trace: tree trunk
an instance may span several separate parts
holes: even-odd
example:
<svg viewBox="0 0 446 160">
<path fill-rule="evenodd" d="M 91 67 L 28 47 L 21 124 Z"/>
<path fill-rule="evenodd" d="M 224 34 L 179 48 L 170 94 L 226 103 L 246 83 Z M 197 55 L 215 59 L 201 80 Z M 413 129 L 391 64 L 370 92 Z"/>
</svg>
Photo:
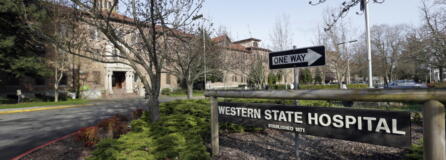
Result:
<svg viewBox="0 0 446 160">
<path fill-rule="evenodd" d="M 443 82 L 444 76 L 443 71 L 443 67 L 439 67 L 439 76 L 440 80 L 438 81 Z"/>
<path fill-rule="evenodd" d="M 159 120 L 160 116 L 160 112 L 158 96 L 152 95 L 150 95 L 150 91 L 146 91 L 146 98 L 147 102 L 146 102 L 148 109 L 150 113 L 150 120 L 151 122 L 155 122 L 155 121 Z"/>
<path fill-rule="evenodd" d="M 55 84 L 54 87 L 55 87 L 54 90 L 54 102 L 58 102 L 59 97 L 58 90 L 58 84 Z"/>
<path fill-rule="evenodd" d="M 187 82 L 187 99 L 191 99 L 193 96 L 193 83 Z"/>
<path fill-rule="evenodd" d="M 55 71 L 54 75 L 55 73 L 54 79 L 55 77 L 54 82 L 54 102 L 58 102 L 58 81 L 59 83 L 58 78 L 58 69 L 56 68 L 55 67 Z"/>
</svg>

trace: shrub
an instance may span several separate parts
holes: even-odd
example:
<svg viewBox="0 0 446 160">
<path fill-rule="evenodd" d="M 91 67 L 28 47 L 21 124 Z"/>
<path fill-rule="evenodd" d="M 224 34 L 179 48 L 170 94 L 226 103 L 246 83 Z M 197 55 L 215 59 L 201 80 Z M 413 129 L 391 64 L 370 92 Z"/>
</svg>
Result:
<svg viewBox="0 0 446 160">
<path fill-rule="evenodd" d="M 134 120 L 140 118 L 141 117 L 143 113 L 143 109 L 138 109 L 134 111 L 133 111 L 131 115 L 132 115 L 132 119 Z"/>
<path fill-rule="evenodd" d="M 161 94 L 164 95 L 170 95 L 172 92 L 173 91 L 169 88 L 164 88 L 161 90 Z"/>
<path fill-rule="evenodd" d="M 99 141 L 98 132 L 98 127 L 94 126 L 92 127 L 84 128 L 78 131 L 77 135 L 77 139 L 82 142 L 83 142 L 86 147 L 90 147 L 94 145 Z"/>
<path fill-rule="evenodd" d="M 98 144 L 89 159 L 92 160 L 119 159 L 192 159 L 210 159 L 210 155 L 207 151 L 205 144 L 206 141 L 210 140 L 210 135 L 209 130 L 210 126 L 209 121 L 210 115 L 209 102 L 205 100 L 188 100 L 184 101 L 176 101 L 160 104 L 161 116 L 160 120 L 154 123 L 149 123 L 147 120 L 149 119 L 147 111 L 143 113 L 140 119 L 131 122 L 131 132 L 121 136 L 116 140 L 106 140 Z"/>
<path fill-rule="evenodd" d="M 124 122 L 129 120 L 124 116 L 118 114 L 111 117 L 103 120 L 98 123 L 98 127 L 107 131 L 107 135 L 109 138 L 114 137 L 118 137 L 123 134 L 128 132 L 128 128 L 126 123 Z"/>
<path fill-rule="evenodd" d="M 322 85 L 304 84 L 300 84 L 299 87 L 299 89 L 338 89 L 340 88 L 338 84 Z M 367 85 L 367 84 L 348 84 L 347 87 L 349 89 L 360 89 L 369 87 Z M 287 89 L 285 84 L 279 84 L 275 85 L 271 85 L 270 88 L 270 89 L 279 90 L 283 90 Z"/>
</svg>

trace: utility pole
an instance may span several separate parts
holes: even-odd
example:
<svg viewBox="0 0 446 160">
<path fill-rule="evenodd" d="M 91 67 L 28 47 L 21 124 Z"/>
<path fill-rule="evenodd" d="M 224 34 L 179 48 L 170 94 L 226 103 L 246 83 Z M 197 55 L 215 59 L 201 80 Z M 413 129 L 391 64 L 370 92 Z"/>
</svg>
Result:
<svg viewBox="0 0 446 160">
<path fill-rule="evenodd" d="M 204 90 L 208 89 L 207 88 L 207 75 L 206 58 L 206 45 L 205 36 L 204 21 L 207 20 L 201 13 L 200 15 L 198 15 L 192 18 L 192 20 L 203 19 L 202 30 L 203 34 L 202 32 L 203 44 L 203 60 L 204 66 L 203 64 L 204 72 Z"/>
<path fill-rule="evenodd" d="M 294 69 L 294 85 L 293 83 L 294 87 L 294 90 L 298 90 L 299 86 L 298 88 L 299 84 L 299 68 L 297 67 L 292 68 Z M 295 102 L 295 105 L 298 105 L 299 104 L 297 99 Z M 294 44 L 293 49 L 296 49 L 296 47 Z"/>
<path fill-rule="evenodd" d="M 351 80 L 350 67 L 350 54 L 347 50 L 346 44 L 347 46 L 347 44 L 357 42 L 357 40 L 349 40 L 351 41 L 347 41 L 336 44 L 339 45 L 343 45 L 343 49 L 345 53 L 346 51 L 347 57 L 347 73 L 346 84 L 350 84 Z"/>
<path fill-rule="evenodd" d="M 206 47 L 205 34 L 204 25 L 202 25 L 203 39 L 203 52 L 204 58 L 203 56 L 204 70 L 204 90 L 208 89 L 207 88 L 207 72 L 206 68 L 207 70 L 206 65 Z"/>
<path fill-rule="evenodd" d="M 368 74 L 369 80 L 369 88 L 374 88 L 373 86 L 373 82 L 372 65 L 371 49 L 370 32 L 369 23 L 368 6 L 368 0 L 361 0 L 361 5 L 364 7 L 365 19 L 366 34 L 367 38 L 366 42 L 367 44 L 368 63 L 368 68 L 369 76 Z"/>
</svg>

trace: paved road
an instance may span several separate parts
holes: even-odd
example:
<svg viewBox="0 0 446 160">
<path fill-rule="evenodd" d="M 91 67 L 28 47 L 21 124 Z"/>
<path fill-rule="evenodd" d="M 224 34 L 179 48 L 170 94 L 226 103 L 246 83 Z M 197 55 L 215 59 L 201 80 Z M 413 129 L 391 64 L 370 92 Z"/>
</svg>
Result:
<svg viewBox="0 0 446 160">
<path fill-rule="evenodd" d="M 50 110 L 0 115 L 0 160 L 8 160 L 35 147 L 43 144 L 51 140 L 73 132 L 81 128 L 93 125 L 100 120 L 119 113 L 120 114 L 130 115 L 132 111 L 143 107 L 143 103 L 142 99 L 135 99 L 131 100 L 105 101 L 94 103 L 84 107 Z M 179 98 L 161 98 L 160 102 L 170 101 Z"/>
</svg>

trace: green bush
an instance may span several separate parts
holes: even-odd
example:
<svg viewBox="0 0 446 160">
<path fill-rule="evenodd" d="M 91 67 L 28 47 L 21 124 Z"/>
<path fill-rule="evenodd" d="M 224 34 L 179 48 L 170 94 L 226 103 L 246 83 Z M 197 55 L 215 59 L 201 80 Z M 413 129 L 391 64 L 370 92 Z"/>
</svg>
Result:
<svg viewBox="0 0 446 160">
<path fill-rule="evenodd" d="M 161 94 L 164 95 L 170 95 L 172 92 L 173 91 L 169 88 L 164 88 L 161 90 Z"/>
<path fill-rule="evenodd" d="M 282 90 L 289 89 L 289 86 L 288 88 L 286 84 L 276 84 L 274 85 L 270 85 L 269 88 L 273 90 Z"/>
<path fill-rule="evenodd" d="M 299 84 L 299 89 L 338 89 L 340 88 L 338 84 L 322 85 L 305 84 L 301 84 L 300 86 Z M 360 89 L 369 87 L 367 85 L 367 84 L 348 84 L 347 87 L 349 89 Z M 286 85 L 284 84 L 278 84 L 269 86 L 271 88 L 269 89 L 280 90 L 284 90 L 286 89 Z"/>
<path fill-rule="evenodd" d="M 209 102 L 205 100 L 186 100 L 182 101 L 176 101 L 160 104 L 161 116 L 160 120 L 154 123 L 150 123 L 147 121 L 149 118 L 147 112 L 143 113 L 140 119 L 135 120 L 130 123 L 131 127 L 131 131 L 127 134 L 123 135 L 117 140 L 113 140 L 107 139 L 100 142 L 96 147 L 89 159 L 92 160 L 119 159 L 183 159 L 187 160 L 204 159 L 211 159 L 204 142 L 210 141 L 210 135 L 209 131 L 210 125 L 209 121 L 210 115 Z"/>
</svg>

